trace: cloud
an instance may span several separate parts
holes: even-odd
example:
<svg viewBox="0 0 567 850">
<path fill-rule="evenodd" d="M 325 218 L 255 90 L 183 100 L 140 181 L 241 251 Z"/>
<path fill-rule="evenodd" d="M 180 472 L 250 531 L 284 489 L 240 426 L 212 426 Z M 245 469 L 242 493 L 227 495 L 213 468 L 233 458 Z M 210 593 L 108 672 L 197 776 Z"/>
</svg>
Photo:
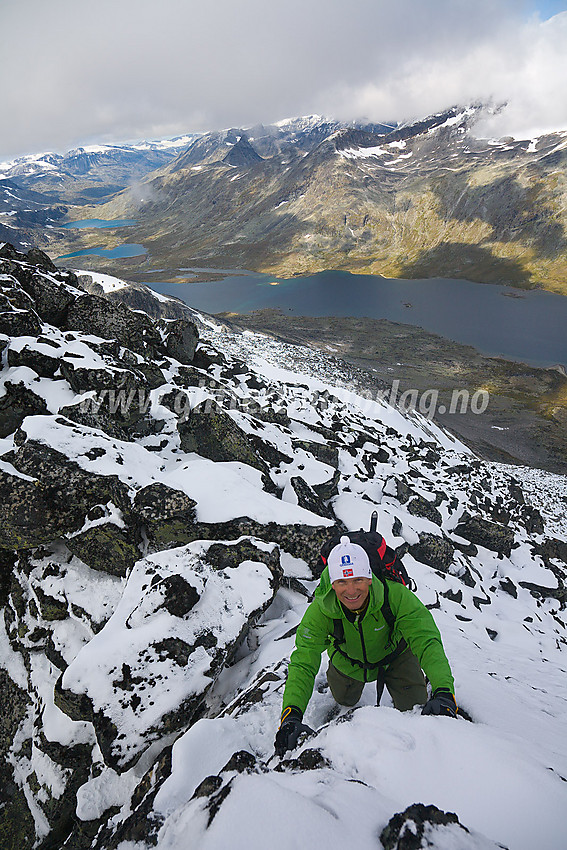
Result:
<svg viewBox="0 0 567 850">
<path fill-rule="evenodd" d="M 158 137 L 185 132 L 274 121 L 287 116 L 319 112 L 344 118 L 403 119 L 476 98 L 508 99 L 510 122 L 519 126 L 528 119 L 545 126 L 567 125 L 567 105 L 563 96 L 567 73 L 562 55 L 566 38 L 564 15 L 542 24 L 537 17 L 527 18 L 528 4 L 514 0 L 387 0 L 291 0 L 277 4 L 259 0 L 160 0 L 97 0 L 3 0 L 0 9 L 0 73 L 4 82 L 0 159 L 46 149 L 64 150 L 82 143 Z"/>
</svg>

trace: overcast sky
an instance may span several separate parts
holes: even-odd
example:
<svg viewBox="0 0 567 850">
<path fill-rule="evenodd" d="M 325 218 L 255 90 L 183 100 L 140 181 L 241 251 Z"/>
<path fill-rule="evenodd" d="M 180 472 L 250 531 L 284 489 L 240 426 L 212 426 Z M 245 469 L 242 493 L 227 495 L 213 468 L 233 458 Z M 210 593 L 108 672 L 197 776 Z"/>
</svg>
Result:
<svg viewBox="0 0 567 850">
<path fill-rule="evenodd" d="M 82 144 L 166 137 L 188 132 L 273 122 L 286 117 L 316 113 L 340 119 L 405 120 L 475 99 L 507 100 L 509 106 L 497 119 L 481 128 L 483 134 L 526 136 L 549 129 L 567 128 L 567 12 L 567 0 L 339 0 L 99 0 L 0 0 L 0 76 L 2 80 L 0 160 L 46 150 L 64 151 Z"/>
</svg>

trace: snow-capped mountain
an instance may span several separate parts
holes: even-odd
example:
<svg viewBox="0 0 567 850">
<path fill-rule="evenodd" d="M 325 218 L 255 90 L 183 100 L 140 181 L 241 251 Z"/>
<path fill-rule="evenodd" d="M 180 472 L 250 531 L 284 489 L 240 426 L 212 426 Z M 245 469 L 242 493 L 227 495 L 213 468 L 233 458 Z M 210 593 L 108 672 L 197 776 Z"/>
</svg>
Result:
<svg viewBox="0 0 567 850">
<path fill-rule="evenodd" d="M 564 293 L 566 245 L 564 170 L 567 154 L 567 133 L 557 132 L 535 139 L 481 140 L 474 135 L 475 123 L 487 113 L 482 104 L 463 108 L 459 107 L 404 125 L 348 126 L 318 118 L 202 135 L 172 162 L 145 177 L 142 184 L 115 194 L 107 204 L 72 211 L 74 217 L 136 220 L 137 225 L 129 234 L 149 252 L 142 260 L 129 264 L 129 274 L 153 268 L 182 268 L 191 263 L 199 267 L 252 269 L 286 276 L 335 269 L 405 278 L 444 277 L 549 289 Z M 55 231 L 46 233 L 42 245 L 54 257 L 94 246 L 98 233 L 72 235 Z M 89 258 L 90 268 L 102 270 L 101 261 Z"/>
<path fill-rule="evenodd" d="M 43 201 L 70 204 L 95 202 L 108 197 L 171 161 L 200 135 L 187 134 L 171 139 L 122 145 L 91 145 L 74 149 L 63 155 L 50 152 L 23 156 L 13 161 L 0 164 L 0 178 L 8 179 L 22 190 L 43 193 Z"/>
<path fill-rule="evenodd" d="M 90 145 L 70 150 L 65 155 L 49 152 L 25 155 L 14 160 L 0 163 L 0 172 L 2 176 L 14 178 L 31 177 L 40 178 L 48 172 L 60 172 L 64 174 L 80 174 L 101 163 L 110 163 L 124 161 L 128 158 L 141 154 L 147 157 L 168 151 L 172 158 L 194 141 L 200 135 L 193 133 L 173 138 L 154 141 L 146 141 L 133 144 L 117 145 Z"/>
<path fill-rule="evenodd" d="M 37 249 L 23 255 L 5 243 L 0 248 L 0 500 L 0 778 L 2 848 L 161 850 L 321 847 L 396 848 L 559 850 L 563 847 L 567 772 L 565 575 L 567 567 L 566 481 L 549 473 L 485 463 L 433 423 L 353 392 L 356 375 L 343 362 L 251 332 L 242 333 L 138 286 L 131 294 L 136 311 L 114 300 L 130 291 L 122 280 L 59 270 Z M 319 578 L 318 549 L 332 529 L 365 527 L 373 509 L 379 510 L 381 532 L 398 551 L 439 625 L 456 680 L 460 720 L 397 712 L 368 685 L 356 709 L 336 711 L 322 668 L 304 720 L 316 731 L 283 760 L 274 757 L 273 744 L 293 635 Z"/>
</svg>

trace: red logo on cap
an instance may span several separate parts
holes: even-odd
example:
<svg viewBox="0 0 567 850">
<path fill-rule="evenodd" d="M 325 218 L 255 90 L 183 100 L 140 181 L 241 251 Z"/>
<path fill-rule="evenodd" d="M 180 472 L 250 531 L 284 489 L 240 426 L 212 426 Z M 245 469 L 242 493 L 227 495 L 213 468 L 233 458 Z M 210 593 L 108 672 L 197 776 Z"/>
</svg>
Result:
<svg viewBox="0 0 567 850">
<path fill-rule="evenodd" d="M 353 569 L 344 569 L 343 572 L 343 576 L 346 577 L 353 576 Z"/>
</svg>

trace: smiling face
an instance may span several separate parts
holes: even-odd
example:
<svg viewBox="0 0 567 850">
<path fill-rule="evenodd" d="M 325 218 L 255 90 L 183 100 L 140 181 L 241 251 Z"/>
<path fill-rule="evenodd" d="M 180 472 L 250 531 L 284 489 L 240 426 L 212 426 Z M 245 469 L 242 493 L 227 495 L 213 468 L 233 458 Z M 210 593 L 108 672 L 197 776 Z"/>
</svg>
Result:
<svg viewBox="0 0 567 850">
<path fill-rule="evenodd" d="M 352 611 L 358 610 L 364 606 L 368 597 L 371 583 L 371 579 L 363 577 L 354 577 L 356 578 L 338 579 L 333 582 L 332 586 L 340 602 L 348 609 Z"/>
</svg>

